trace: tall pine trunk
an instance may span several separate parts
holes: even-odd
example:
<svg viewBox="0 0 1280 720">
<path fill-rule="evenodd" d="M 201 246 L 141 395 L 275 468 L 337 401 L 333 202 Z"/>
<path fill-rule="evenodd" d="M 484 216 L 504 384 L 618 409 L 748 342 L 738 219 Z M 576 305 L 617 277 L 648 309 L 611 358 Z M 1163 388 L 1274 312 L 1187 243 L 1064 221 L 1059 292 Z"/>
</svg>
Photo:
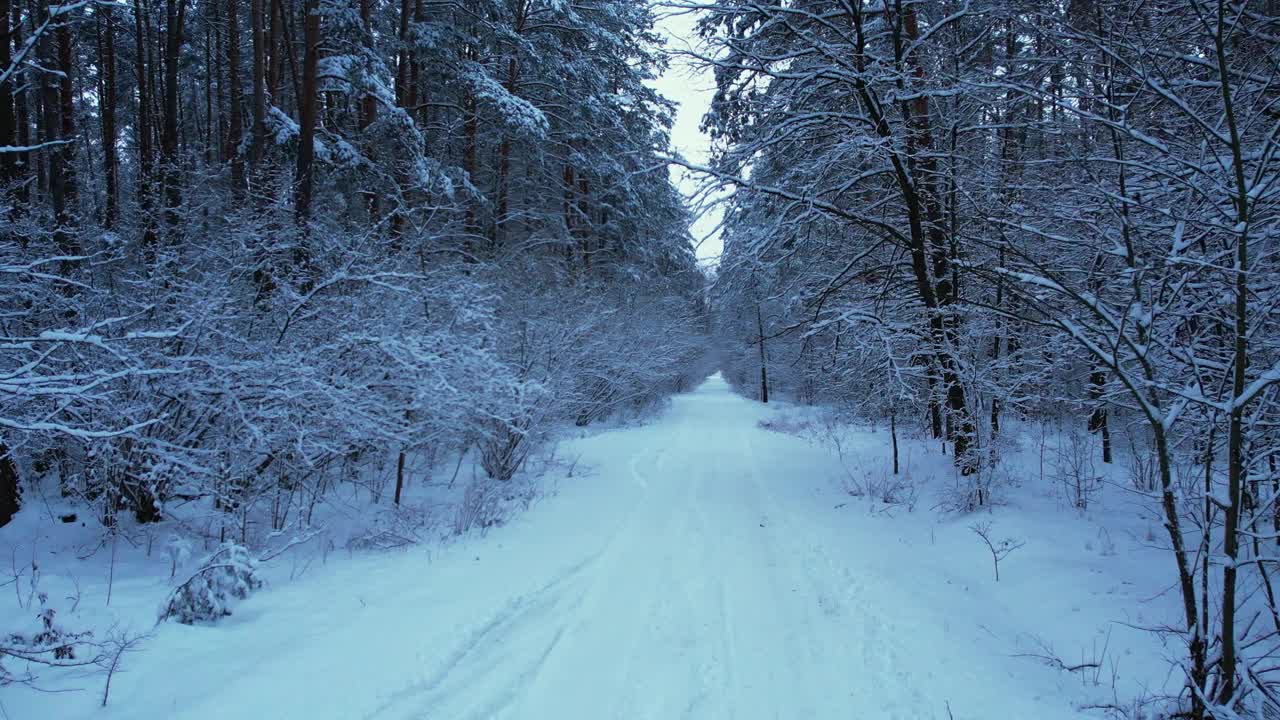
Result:
<svg viewBox="0 0 1280 720">
<path fill-rule="evenodd" d="M 98 8 L 97 25 L 99 58 L 100 89 L 99 106 L 101 123 L 105 196 L 103 223 L 104 228 L 113 230 L 118 219 L 119 211 L 119 193 L 118 182 L 119 170 L 116 110 L 115 15 L 109 4 Z"/>
<path fill-rule="evenodd" d="M 180 172 L 178 153 L 179 101 L 179 79 L 178 66 L 183 37 L 187 0 L 166 0 L 165 6 L 166 18 L 164 57 L 164 78 L 163 123 L 161 137 L 162 182 L 165 207 L 165 222 L 167 230 L 172 233 L 179 223 L 179 207 L 181 203 Z"/>
<path fill-rule="evenodd" d="M 13 94 L 13 108 L 16 146 L 27 147 L 31 145 L 30 122 L 30 107 L 29 92 L 24 90 Z M 12 48 L 21 48 L 24 44 L 21 19 L 21 6 L 17 3 L 12 3 L 9 27 Z M 27 151 L 12 154 L 14 178 L 18 176 L 18 167 L 31 169 L 31 153 Z M 17 210 L 30 201 L 30 183 L 20 183 L 16 190 L 15 200 L 18 204 Z M 22 83 L 22 73 L 18 72 L 11 79 L 13 89 L 17 89 Z"/>
<path fill-rule="evenodd" d="M 79 249 L 73 231 L 72 213 L 70 204 L 74 197 L 74 184 L 72 162 L 73 151 L 68 143 L 73 139 L 66 131 L 63 114 L 66 109 L 62 100 L 70 95 L 70 89 L 65 90 L 59 77 L 50 73 L 40 73 L 41 91 L 41 142 L 49 144 L 44 153 L 48 157 L 47 191 L 56 226 L 54 238 L 60 252 L 67 256 L 79 256 Z M 39 38 L 39 56 L 43 65 L 70 72 L 70 68 L 63 65 L 63 60 L 69 58 L 69 37 L 65 37 L 65 28 L 60 28 Z M 51 4 L 44 7 L 45 18 L 50 18 L 50 10 L 58 6 Z M 74 263 L 62 262 L 62 272 L 68 272 Z M 68 48 L 65 58 L 62 51 L 65 44 Z M 72 128 L 75 120 L 69 118 Z"/>
<path fill-rule="evenodd" d="M 299 226 L 305 228 L 310 218 L 310 209 L 314 186 L 314 159 L 317 118 L 317 79 L 318 57 L 320 50 L 320 18 L 318 0 L 305 0 L 303 7 L 304 16 L 303 27 L 304 57 L 302 83 L 299 89 L 299 142 L 295 180 L 295 215 Z"/>
<path fill-rule="evenodd" d="M 17 87 L 17 72 L 0 80 L 0 146 L 16 146 L 16 123 L 14 103 L 14 91 Z M 8 70 L 11 62 L 10 37 L 10 0 L 0 0 L 0 73 Z M 0 193 L 8 192 L 8 186 L 16 177 L 16 153 L 0 153 Z"/>
<path fill-rule="evenodd" d="M 256 181 L 260 179 L 256 177 L 260 172 L 266 144 L 266 38 L 264 30 L 264 0 L 251 0 L 251 28 L 253 57 L 252 62 L 252 139 L 250 161 Z"/>
<path fill-rule="evenodd" d="M 243 156 L 240 151 L 243 137 L 241 99 L 240 37 L 238 26 L 239 0 L 227 0 L 226 8 L 228 81 L 227 92 L 229 98 L 227 150 L 231 166 L 231 179 L 233 191 L 238 195 L 243 193 L 245 185 Z"/>
<path fill-rule="evenodd" d="M 146 258 L 150 262 L 154 260 L 157 240 L 154 213 L 154 177 L 151 118 L 151 76 L 148 65 L 146 34 L 148 16 L 142 0 L 134 0 L 135 44 L 135 81 L 137 88 L 136 133 L 138 169 L 137 180 L 137 195 L 143 230 L 142 241 Z"/>
<path fill-rule="evenodd" d="M 0 527 L 6 525 L 18 511 L 21 506 L 21 493 L 17 468 L 9 447 L 0 439 Z"/>
</svg>

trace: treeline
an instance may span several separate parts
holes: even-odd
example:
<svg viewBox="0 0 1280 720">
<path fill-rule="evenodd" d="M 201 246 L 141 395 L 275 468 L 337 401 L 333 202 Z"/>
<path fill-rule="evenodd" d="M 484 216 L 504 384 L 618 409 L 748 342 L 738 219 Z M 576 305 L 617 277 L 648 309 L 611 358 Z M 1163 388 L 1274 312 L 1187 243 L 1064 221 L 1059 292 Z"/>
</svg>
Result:
<svg viewBox="0 0 1280 720">
<path fill-rule="evenodd" d="M 508 480 L 549 426 L 591 422 L 683 388 L 702 372 L 706 313 L 683 205 L 658 157 L 666 152 L 670 105 L 644 84 L 660 67 L 648 4 L 622 0 L 573 3 L 539 0 L 153 0 L 52 3 L 0 2 L 0 525 L 37 491 L 82 498 L 109 527 L 123 510 L 142 522 L 164 519 L 174 502 L 201 503 L 225 513 L 239 540 L 247 526 L 295 522 L 288 503 L 309 508 L 341 484 L 362 482 L 360 466 L 379 457 L 398 467 L 394 500 L 398 504 L 407 456 L 442 457 L 472 449 L 491 478 Z"/>
<path fill-rule="evenodd" d="M 718 90 L 704 126 L 717 138 L 711 177 L 734 193 L 726 220 L 725 252 L 714 288 L 717 333 L 728 357 L 728 377 L 746 392 L 845 405 L 868 419 L 923 429 L 954 455 L 966 507 L 986 505 L 1011 420 L 1061 421 L 1071 432 L 1092 433 L 1100 462 L 1126 462 L 1136 492 L 1149 497 L 1165 528 L 1183 611 L 1169 633 L 1186 644 L 1184 709 L 1190 717 L 1237 717 L 1236 711 L 1278 707 L 1274 659 L 1280 627 L 1273 584 L 1280 517 L 1280 402 L 1280 224 L 1277 219 L 1280 119 L 1280 4 L 1274 2 L 1079 0 L 1046 3 L 1015 0 L 805 0 L 753 3 L 720 0 L 683 4 L 703 12 L 701 62 L 714 68 Z"/>
</svg>

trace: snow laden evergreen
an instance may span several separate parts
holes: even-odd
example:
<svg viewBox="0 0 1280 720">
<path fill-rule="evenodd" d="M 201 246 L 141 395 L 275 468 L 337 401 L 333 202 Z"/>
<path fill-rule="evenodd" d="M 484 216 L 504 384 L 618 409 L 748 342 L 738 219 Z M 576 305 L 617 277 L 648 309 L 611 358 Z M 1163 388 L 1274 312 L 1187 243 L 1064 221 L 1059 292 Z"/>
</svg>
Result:
<svg viewBox="0 0 1280 720">
<path fill-rule="evenodd" d="M 373 458 L 479 452 L 492 478 L 507 481 L 553 426 L 587 423 L 654 402 L 705 373 L 705 308 L 682 200 L 670 184 L 664 163 L 671 106 L 645 84 L 662 66 L 647 4 L 612 0 L 584 6 L 534 0 L 465 3 L 165 0 L 161 5 L 77 4 L 56 9 L 0 5 L 0 104 L 0 335 L 0 523 L 7 521 L 33 488 L 93 504 L 90 515 L 108 526 L 122 509 L 144 524 L 168 518 L 170 503 L 206 503 L 223 512 L 227 536 L 243 538 L 302 521 Z"/>
<path fill-rule="evenodd" d="M 211 622 L 232 614 L 232 609 L 236 601 L 245 599 L 252 592 L 261 588 L 264 582 L 258 574 L 257 562 L 246 547 L 232 543 L 227 543 L 203 559 L 193 574 L 174 588 L 160 610 L 159 620 L 171 620 L 186 624 L 204 621 Z"/>
</svg>

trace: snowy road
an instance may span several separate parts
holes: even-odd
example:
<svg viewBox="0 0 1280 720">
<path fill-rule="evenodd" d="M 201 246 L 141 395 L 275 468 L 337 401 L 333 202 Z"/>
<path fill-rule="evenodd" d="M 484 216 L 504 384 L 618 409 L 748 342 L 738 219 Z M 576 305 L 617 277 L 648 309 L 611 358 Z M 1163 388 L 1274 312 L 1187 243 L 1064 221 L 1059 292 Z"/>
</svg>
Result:
<svg viewBox="0 0 1280 720">
<path fill-rule="evenodd" d="M 584 459 L 601 469 L 590 493 L 568 493 L 547 503 L 560 505 L 523 532 L 558 532 L 547 522 L 580 524 L 571 541 L 551 546 L 562 555 L 559 569 L 467 632 L 428 672 L 367 716 L 371 718 L 613 718 L 671 720 L 682 718 L 946 718 L 948 705 L 972 706 L 975 696 L 1012 717 L 1072 716 L 1062 705 L 1040 706 L 1003 671 L 1009 659 L 976 657 L 945 638 L 946 619 L 920 607 L 912 587 L 898 587 L 876 555 L 875 538 L 853 535 L 822 520 L 832 514 L 830 486 L 805 470 L 816 451 L 802 441 L 757 427 L 765 409 L 735 395 L 717 375 L 693 393 L 675 398 L 673 406 L 656 424 L 583 440 Z M 837 523 L 858 523 L 857 515 L 835 515 Z"/>
<path fill-rule="evenodd" d="M 632 486 L 601 496 L 600 506 L 582 509 L 608 515 L 595 544 L 582 543 L 573 562 L 536 590 L 518 599 L 480 628 L 426 682 L 377 712 L 376 717 L 511 718 L 812 718 L 836 716 L 835 707 L 858 708 L 871 696 L 888 717 L 929 717 L 924 697 L 903 683 L 906 666 L 890 639 L 894 632 L 853 572 L 830 555 L 853 550 L 834 546 L 802 518 L 792 496 L 802 479 L 788 470 L 787 458 L 758 454 L 772 439 L 754 424 L 757 413 L 716 378 L 692 394 L 680 397 L 661 423 L 614 438 L 636 449 L 607 448 L 604 455 L 626 465 Z"/>
<path fill-rule="evenodd" d="M 612 430 L 564 444 L 561 455 L 578 458 L 579 471 L 510 525 L 437 551 L 418 550 L 337 561 L 251 597 L 229 618 L 213 627 L 168 626 L 114 683 L 112 704 L 104 713 L 86 703 L 84 717 L 185 718 L 261 717 L 319 719 L 710 720 L 804 719 L 963 720 L 1077 718 L 1063 687 L 1078 680 L 1012 655 L 1014 633 L 1041 630 L 1047 612 L 1065 618 L 1075 606 L 1038 603 L 1041 581 L 1025 570 L 997 587 L 968 537 L 954 550 L 931 545 L 934 519 L 926 508 L 893 521 L 858 510 L 834 483 L 831 452 L 756 424 L 777 410 L 737 397 L 717 375 L 691 393 L 676 397 L 664 415 L 643 427 Z M 1076 652 L 1094 626 L 1086 621 L 1064 635 Z M 1006 605 L 1001 594 L 1022 578 L 1023 593 Z M 869 435 L 867 452 L 877 451 L 880 436 Z"/>
</svg>

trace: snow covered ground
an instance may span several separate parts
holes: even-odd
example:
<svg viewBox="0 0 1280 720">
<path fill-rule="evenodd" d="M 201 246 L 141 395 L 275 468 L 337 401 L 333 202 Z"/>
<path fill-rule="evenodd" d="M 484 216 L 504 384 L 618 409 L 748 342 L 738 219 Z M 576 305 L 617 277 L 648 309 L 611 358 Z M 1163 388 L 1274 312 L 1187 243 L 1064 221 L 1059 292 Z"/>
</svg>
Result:
<svg viewBox="0 0 1280 720">
<path fill-rule="evenodd" d="M 1160 625 L 1178 617 L 1169 589 L 1172 560 L 1149 539 L 1145 509 L 1115 490 L 1102 511 L 1076 512 L 1028 476 L 991 515 L 957 516 L 933 511 L 934 495 L 951 481 L 947 458 L 915 441 L 903 441 L 904 470 L 922 487 L 914 512 L 846 494 L 842 470 L 831 451 L 794 435 L 764 428 L 808 411 L 745 401 L 715 375 L 651 424 L 586 436 L 562 445 L 562 454 L 580 457 L 577 471 L 557 481 L 557 491 L 505 526 L 446 545 L 352 556 L 337 552 L 299 576 L 291 559 L 268 569 L 269 584 L 216 626 L 161 625 L 114 678 L 109 706 L 100 710 L 101 676 L 50 677 L 48 688 L 85 687 L 85 692 L 48 694 L 6 687 L 0 697 L 7 718 L 481 718 L 629 719 L 726 718 L 1044 719 L 1104 716 L 1085 705 L 1114 703 L 1178 687 L 1165 659 L 1178 653 L 1136 626 Z M 81 593 L 79 607 L 64 620 L 149 629 L 167 585 L 167 560 L 118 568 L 111 608 L 103 607 L 102 553 L 84 562 L 46 540 L 41 546 L 44 580 L 51 588 L 74 571 Z M 859 430 L 846 443 L 846 455 L 871 474 L 885 472 L 888 434 Z M 969 527 L 976 521 L 991 522 L 993 535 L 1027 543 L 1002 562 L 996 583 L 989 553 Z M 0 551 L 21 565 L 30 551 L 29 523 L 0 530 Z M 1034 657 L 1048 648 L 1067 664 L 1099 664 L 1071 673 Z"/>
</svg>

